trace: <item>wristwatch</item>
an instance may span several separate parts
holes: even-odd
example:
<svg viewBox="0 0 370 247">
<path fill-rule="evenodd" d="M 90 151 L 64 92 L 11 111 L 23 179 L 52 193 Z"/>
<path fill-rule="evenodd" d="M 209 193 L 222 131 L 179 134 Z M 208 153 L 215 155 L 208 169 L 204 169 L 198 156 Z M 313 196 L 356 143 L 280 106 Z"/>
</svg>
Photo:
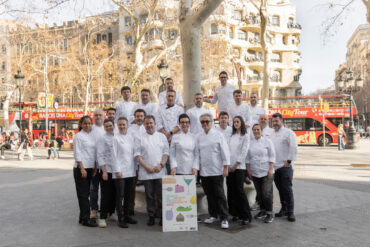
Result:
<svg viewBox="0 0 370 247">
<path fill-rule="evenodd" d="M 173 134 L 173 132 L 171 130 L 170 133 L 171 137 Z"/>
</svg>

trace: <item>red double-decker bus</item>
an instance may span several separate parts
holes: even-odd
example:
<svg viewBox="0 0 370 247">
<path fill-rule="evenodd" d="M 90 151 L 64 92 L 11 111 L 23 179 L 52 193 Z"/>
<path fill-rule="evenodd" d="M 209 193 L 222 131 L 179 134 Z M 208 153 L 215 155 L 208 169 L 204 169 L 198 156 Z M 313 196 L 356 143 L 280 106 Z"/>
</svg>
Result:
<svg viewBox="0 0 370 247">
<path fill-rule="evenodd" d="M 332 143 L 338 143 L 337 128 L 341 122 L 346 127 L 348 127 L 350 116 L 350 103 L 348 98 L 342 95 L 326 95 L 324 96 L 308 96 L 286 97 L 278 97 L 270 99 L 269 116 L 271 120 L 272 113 L 279 112 L 283 115 L 285 125 L 296 133 L 298 144 L 313 144 L 324 145 L 328 145 Z M 320 111 L 320 106 L 325 102 L 329 107 L 323 118 L 323 112 Z M 352 110 L 355 121 L 356 119 L 357 112 L 355 106 L 353 106 Z M 324 139 L 323 127 L 324 119 L 325 117 L 325 137 Z"/>
</svg>

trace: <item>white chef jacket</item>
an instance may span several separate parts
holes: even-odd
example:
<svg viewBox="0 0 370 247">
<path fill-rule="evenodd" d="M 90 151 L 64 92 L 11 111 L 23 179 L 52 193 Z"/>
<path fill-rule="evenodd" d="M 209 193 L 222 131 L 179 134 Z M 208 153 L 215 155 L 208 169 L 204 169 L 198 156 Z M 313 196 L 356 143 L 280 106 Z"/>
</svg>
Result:
<svg viewBox="0 0 370 247">
<path fill-rule="evenodd" d="M 207 113 L 210 114 L 211 114 L 211 112 L 203 107 L 199 108 L 196 106 L 195 106 L 191 108 L 185 113 L 189 116 L 190 120 L 190 131 L 191 133 L 196 135 L 202 132 L 203 132 L 203 130 L 200 121 L 200 116 Z"/>
<path fill-rule="evenodd" d="M 128 133 L 126 135 L 122 134 L 118 134 L 114 136 L 113 141 L 112 173 L 113 173 L 112 177 L 116 180 L 116 173 L 120 172 L 122 174 L 122 178 L 136 177 L 136 169 L 134 161 L 134 151 L 135 145 L 134 136 Z"/>
<path fill-rule="evenodd" d="M 173 130 L 177 125 L 178 127 L 178 119 L 180 115 L 184 112 L 183 108 L 175 104 L 171 108 L 166 105 L 161 106 L 158 114 L 157 127 L 158 130 L 164 128 L 165 131 L 169 132 Z"/>
<path fill-rule="evenodd" d="M 76 134 L 73 140 L 73 147 L 75 162 L 74 167 L 77 168 L 77 162 L 81 162 L 85 169 L 86 168 L 94 168 L 95 164 L 95 160 L 96 150 L 95 141 L 94 137 L 91 132 L 89 133 L 88 133 L 83 130 L 82 130 Z"/>
<path fill-rule="evenodd" d="M 200 165 L 200 175 L 205 177 L 210 176 L 218 176 L 222 175 L 224 165 L 225 166 L 230 166 L 230 152 L 225 137 L 220 132 L 213 128 L 207 133 L 203 132 L 197 136 L 197 143 L 199 155 Z"/>
<path fill-rule="evenodd" d="M 135 102 L 122 100 L 123 101 L 118 102 L 116 106 L 116 117 L 115 122 L 117 122 L 119 117 L 126 117 L 128 120 L 129 124 L 131 123 L 134 118 L 133 114 L 133 110 L 136 105 L 137 105 Z"/>
<path fill-rule="evenodd" d="M 152 115 L 156 118 L 157 118 L 158 110 L 158 105 L 154 103 L 150 102 L 146 103 L 148 104 L 137 104 L 133 107 L 132 114 L 130 115 L 134 116 L 135 111 L 138 109 L 143 109 L 145 111 L 146 115 Z"/>
<path fill-rule="evenodd" d="M 93 137 L 94 141 L 94 143 L 96 146 L 102 136 L 105 134 L 104 126 L 103 125 L 101 126 L 100 127 L 94 124 L 92 127 L 91 133 Z M 94 158 L 95 156 L 95 161 L 98 162 L 96 149 L 95 148 L 95 153 Z M 98 166 L 99 168 L 99 165 Z"/>
<path fill-rule="evenodd" d="M 250 165 L 250 169 L 252 173 L 252 176 L 259 178 L 267 176 L 269 168 L 269 162 L 275 162 L 275 151 L 272 141 L 267 138 L 262 136 L 257 140 L 254 136 L 250 141 L 250 145 L 246 161 L 246 163 Z"/>
<path fill-rule="evenodd" d="M 151 135 L 145 132 L 139 138 L 135 140 L 135 150 L 134 157 L 141 156 L 147 165 L 153 167 L 160 165 L 163 155 L 169 155 L 169 147 L 167 139 L 164 134 L 159 132 L 155 132 Z M 143 180 L 158 179 L 162 178 L 162 176 L 166 175 L 166 169 L 163 167 L 159 173 L 147 173 L 146 169 L 140 166 L 139 173 L 139 180 Z"/>
<path fill-rule="evenodd" d="M 140 135 L 144 134 L 146 132 L 145 128 L 143 124 L 139 126 L 140 125 L 134 124 L 133 124 L 128 128 L 127 133 L 127 134 L 131 134 L 133 136 L 134 140 L 135 143 L 136 139 L 140 138 Z M 139 170 L 140 165 L 134 158 L 135 169 L 138 170 Z"/>
<path fill-rule="evenodd" d="M 226 129 L 223 129 L 220 127 L 215 128 L 216 130 L 224 135 L 226 142 L 229 139 L 232 133 L 232 128 L 229 126 L 228 125 Z"/>
<path fill-rule="evenodd" d="M 260 115 L 267 115 L 265 109 L 257 105 L 254 106 L 250 105 L 249 108 L 251 114 L 250 121 L 250 125 L 251 127 L 255 124 L 259 123 L 259 119 Z"/>
<path fill-rule="evenodd" d="M 181 132 L 173 136 L 170 147 L 170 161 L 171 169 L 176 168 L 176 174 L 191 175 L 192 173 L 192 169 L 196 169 L 199 170 L 199 159 L 197 149 L 197 141 L 195 135 L 194 135 L 188 131 L 188 133 Z"/>
<path fill-rule="evenodd" d="M 235 92 L 235 87 L 232 85 L 228 83 L 226 83 L 225 86 L 223 86 L 221 85 L 216 88 L 215 93 L 211 101 L 212 104 L 216 104 L 214 103 L 218 102 L 218 112 L 219 114 L 222 110 L 223 111 L 227 112 L 230 107 L 236 103 L 234 103 L 233 94 L 234 90 Z"/>
<path fill-rule="evenodd" d="M 276 156 L 276 161 L 274 166 L 275 170 L 284 166 L 284 162 L 288 160 L 292 161 L 290 165 L 294 168 L 294 162 L 292 162 L 296 159 L 297 149 L 297 145 L 296 136 L 294 132 L 287 128 L 283 127 L 282 127 L 277 131 L 273 131 L 270 137 L 270 139 L 274 145 Z"/>
<path fill-rule="evenodd" d="M 99 139 L 100 140 L 96 143 L 97 153 L 97 159 L 99 166 L 100 167 L 104 165 L 108 173 L 112 173 L 112 167 L 111 167 L 113 160 L 112 161 L 113 151 L 113 139 L 114 135 L 106 133 Z"/>
<path fill-rule="evenodd" d="M 228 139 L 228 143 L 230 152 L 230 166 L 232 166 L 237 162 L 241 163 L 240 164 L 236 169 L 240 169 L 245 170 L 246 168 L 245 163 L 246 157 L 248 152 L 250 139 L 248 134 L 243 135 L 243 136 L 239 133 L 235 133 Z"/>
<path fill-rule="evenodd" d="M 249 107 L 249 106 L 242 104 L 238 105 L 234 104 L 228 109 L 229 117 L 229 125 L 232 126 L 233 124 L 233 120 L 235 116 L 241 116 L 243 119 L 245 124 L 249 126 L 251 126 L 251 113 Z"/>
<path fill-rule="evenodd" d="M 158 98 L 159 104 L 160 106 L 165 105 L 166 105 L 167 101 L 166 97 L 167 95 L 167 90 L 164 91 L 160 93 Z M 184 106 L 183 98 L 182 97 L 180 93 L 178 92 L 176 92 L 175 104 L 180 104 Z"/>
</svg>

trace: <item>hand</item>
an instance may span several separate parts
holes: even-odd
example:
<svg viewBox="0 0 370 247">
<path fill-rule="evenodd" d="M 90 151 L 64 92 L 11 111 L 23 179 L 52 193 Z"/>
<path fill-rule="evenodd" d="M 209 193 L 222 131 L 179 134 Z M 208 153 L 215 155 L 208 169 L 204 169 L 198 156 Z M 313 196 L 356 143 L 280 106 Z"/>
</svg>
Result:
<svg viewBox="0 0 370 247">
<path fill-rule="evenodd" d="M 108 176 L 107 172 L 103 172 L 102 177 L 103 180 L 106 181 L 108 180 Z"/>
<path fill-rule="evenodd" d="M 172 139 L 172 136 L 170 135 L 168 136 L 167 137 L 167 141 L 170 143 Z"/>
<path fill-rule="evenodd" d="M 116 178 L 122 178 L 122 173 L 118 172 L 117 174 L 116 172 Z"/>
<path fill-rule="evenodd" d="M 83 168 L 79 170 L 81 171 L 81 178 L 86 178 L 87 176 L 87 171 Z"/>
<path fill-rule="evenodd" d="M 268 176 L 269 179 L 272 179 L 273 178 L 274 170 L 273 169 L 269 169 L 268 172 L 267 176 Z"/>
<path fill-rule="evenodd" d="M 252 180 L 252 174 L 250 170 L 251 169 L 247 169 L 247 175 L 250 180 Z"/>
<path fill-rule="evenodd" d="M 97 170 L 94 166 L 93 171 L 93 172 L 92 176 L 96 176 L 97 174 Z"/>
<path fill-rule="evenodd" d="M 155 172 L 155 171 L 153 167 L 149 167 L 149 166 L 145 168 L 148 173 L 150 173 L 150 174 Z"/>
<path fill-rule="evenodd" d="M 231 165 L 230 172 L 234 172 L 236 169 L 240 164 L 241 163 L 236 162 L 232 167 Z"/>
<path fill-rule="evenodd" d="M 286 161 L 284 163 L 284 167 L 290 167 L 292 165 Z"/>
<path fill-rule="evenodd" d="M 176 175 L 176 168 L 172 168 L 174 169 L 171 169 L 171 175 L 174 176 Z"/>
<path fill-rule="evenodd" d="M 229 176 L 228 175 L 228 166 L 225 166 L 223 170 L 222 176 L 225 177 Z"/>
<path fill-rule="evenodd" d="M 198 174 L 198 170 L 193 168 L 192 170 L 192 174 L 195 176 L 199 175 Z"/>
<path fill-rule="evenodd" d="M 158 166 L 154 167 L 154 172 L 159 173 L 161 171 L 162 167 L 161 165 L 156 165 Z"/>
</svg>

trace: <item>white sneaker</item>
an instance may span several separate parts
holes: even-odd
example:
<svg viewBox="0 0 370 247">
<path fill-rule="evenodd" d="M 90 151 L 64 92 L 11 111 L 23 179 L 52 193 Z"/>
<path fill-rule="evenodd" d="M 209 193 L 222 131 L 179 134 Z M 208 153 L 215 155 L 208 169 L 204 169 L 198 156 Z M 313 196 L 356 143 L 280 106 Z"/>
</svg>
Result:
<svg viewBox="0 0 370 247">
<path fill-rule="evenodd" d="M 107 220 L 110 221 L 118 222 L 116 221 L 118 221 L 118 217 L 117 214 L 113 213 L 113 214 L 109 216 Z"/>
<path fill-rule="evenodd" d="M 104 219 L 99 219 L 98 221 L 98 225 L 100 228 L 104 228 L 107 227 L 106 220 Z"/>
<path fill-rule="evenodd" d="M 6 158 L 4 156 L 0 156 L 2 157 L 0 158 L 4 160 Z"/>
<path fill-rule="evenodd" d="M 211 224 L 217 221 L 217 218 L 213 217 L 210 217 L 206 219 L 205 218 L 204 223 L 209 224 Z"/>
<path fill-rule="evenodd" d="M 228 229 L 229 228 L 229 224 L 227 220 L 223 220 L 221 223 L 221 228 L 224 229 Z"/>
</svg>

